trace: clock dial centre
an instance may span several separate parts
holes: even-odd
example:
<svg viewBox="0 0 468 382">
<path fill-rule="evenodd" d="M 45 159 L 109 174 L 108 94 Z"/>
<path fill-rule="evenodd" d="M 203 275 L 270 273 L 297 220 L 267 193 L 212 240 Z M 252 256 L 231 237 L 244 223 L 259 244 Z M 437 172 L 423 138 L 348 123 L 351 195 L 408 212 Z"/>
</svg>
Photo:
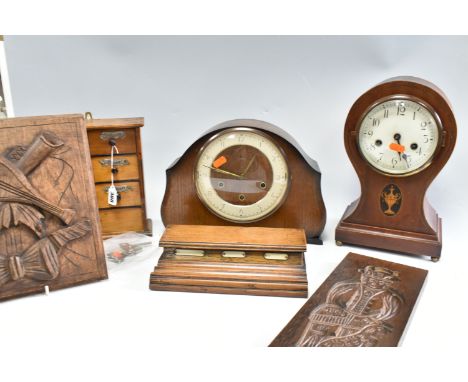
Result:
<svg viewBox="0 0 468 382">
<path fill-rule="evenodd" d="M 270 137 L 258 131 L 254 131 L 247 128 L 232 128 L 221 132 L 210 139 L 200 151 L 195 168 L 195 179 L 198 197 L 212 212 L 224 219 L 240 223 L 256 221 L 271 214 L 283 204 L 289 187 L 289 171 L 285 157 L 282 151 Z"/>
<path fill-rule="evenodd" d="M 271 188 L 273 181 L 273 170 L 268 158 L 261 151 L 254 147 L 245 145 L 236 145 L 228 148 L 222 151 L 219 156 L 213 163 L 210 175 L 212 186 L 220 198 L 230 203 L 238 205 L 252 205 L 265 197 Z M 225 158 L 221 162 L 219 158 Z M 215 166 L 223 162 L 217 167 Z M 217 171 L 221 169 L 225 171 Z"/>
</svg>

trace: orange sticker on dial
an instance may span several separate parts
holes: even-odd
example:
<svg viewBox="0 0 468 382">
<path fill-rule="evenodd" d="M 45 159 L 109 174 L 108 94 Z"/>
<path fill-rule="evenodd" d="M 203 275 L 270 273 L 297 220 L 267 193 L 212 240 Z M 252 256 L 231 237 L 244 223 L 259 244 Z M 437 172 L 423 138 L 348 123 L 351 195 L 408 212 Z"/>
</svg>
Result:
<svg viewBox="0 0 468 382">
<path fill-rule="evenodd" d="M 402 145 L 395 143 L 391 143 L 389 146 L 390 149 L 397 152 L 402 153 L 405 151 L 405 147 Z"/>
<path fill-rule="evenodd" d="M 218 168 L 220 167 L 226 163 L 227 163 L 227 158 L 224 156 L 222 156 L 218 158 L 213 162 L 213 166 L 214 168 Z"/>
</svg>

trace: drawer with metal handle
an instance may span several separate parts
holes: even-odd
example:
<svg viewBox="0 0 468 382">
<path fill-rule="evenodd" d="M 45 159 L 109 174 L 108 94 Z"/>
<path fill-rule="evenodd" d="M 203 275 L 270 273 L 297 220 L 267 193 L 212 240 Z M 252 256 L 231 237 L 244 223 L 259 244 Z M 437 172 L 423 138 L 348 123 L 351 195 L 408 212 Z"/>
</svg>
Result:
<svg viewBox="0 0 468 382">
<path fill-rule="evenodd" d="M 135 129 L 117 129 L 115 130 L 98 130 L 88 131 L 88 137 L 91 155 L 102 155 L 109 154 L 112 146 L 115 144 L 120 154 L 125 154 L 134 153 L 137 151 L 136 144 Z"/>
<path fill-rule="evenodd" d="M 114 181 L 135 180 L 140 178 L 137 156 L 135 155 L 119 155 L 114 157 Z M 110 155 L 105 157 L 93 157 L 92 161 L 95 183 L 110 182 L 111 178 L 111 159 Z"/>
<path fill-rule="evenodd" d="M 140 186 L 140 182 L 134 181 L 136 182 L 114 183 L 118 194 L 117 205 L 113 206 L 108 204 L 108 190 L 111 183 L 105 184 L 100 184 L 96 185 L 96 189 L 99 208 L 113 208 L 133 206 L 139 206 L 142 204 Z"/>
</svg>

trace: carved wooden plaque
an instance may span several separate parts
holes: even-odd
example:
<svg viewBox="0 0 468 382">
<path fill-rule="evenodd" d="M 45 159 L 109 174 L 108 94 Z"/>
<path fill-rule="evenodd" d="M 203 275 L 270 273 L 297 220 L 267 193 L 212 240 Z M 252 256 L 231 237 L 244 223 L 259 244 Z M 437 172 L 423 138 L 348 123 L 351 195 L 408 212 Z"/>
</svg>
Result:
<svg viewBox="0 0 468 382">
<path fill-rule="evenodd" d="M 426 270 L 364 256 L 350 252 L 269 346 L 345 347 L 380 346 L 397 346 L 425 280 L 427 274 Z"/>
<path fill-rule="evenodd" d="M 106 278 L 107 274 L 98 218 L 97 205 L 89 149 L 83 115 L 64 115 L 0 120 L 0 300 L 41 292 L 47 286 L 53 290 Z"/>
</svg>

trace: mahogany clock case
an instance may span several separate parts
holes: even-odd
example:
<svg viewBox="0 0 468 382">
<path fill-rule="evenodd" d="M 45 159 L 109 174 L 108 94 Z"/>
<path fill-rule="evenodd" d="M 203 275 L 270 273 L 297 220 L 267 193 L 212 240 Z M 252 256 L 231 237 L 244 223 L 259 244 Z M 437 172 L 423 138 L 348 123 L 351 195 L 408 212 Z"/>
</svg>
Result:
<svg viewBox="0 0 468 382">
<path fill-rule="evenodd" d="M 245 120 L 240 119 L 226 122 L 218 125 L 207 132 L 187 149 L 185 153 L 172 164 L 166 171 L 167 180 L 165 193 L 161 208 L 161 214 L 164 225 L 205 225 L 257 227 L 288 228 L 299 228 L 305 230 L 308 243 L 321 244 L 320 235 L 324 228 L 326 220 L 326 211 L 321 192 L 321 174 L 317 163 L 304 153 L 296 141 L 280 128 L 266 122 L 255 120 Z M 247 129 L 254 132 L 264 134 L 280 148 L 286 160 L 289 171 L 289 190 L 284 201 L 274 212 L 258 221 L 243 223 L 229 221 L 218 216 L 207 208 L 199 198 L 194 180 L 194 170 L 200 151 L 214 136 L 228 129 L 238 128 Z"/>
<path fill-rule="evenodd" d="M 434 85 L 422 79 L 411 77 L 396 77 L 388 80 L 374 87 L 365 93 L 354 103 L 347 117 L 344 132 L 344 140 L 347 153 L 359 178 L 361 187 L 361 196 L 347 208 L 336 229 L 336 240 L 339 245 L 343 243 L 370 247 L 404 253 L 412 255 L 429 256 L 436 262 L 440 256 L 442 245 L 442 233 L 441 220 L 425 197 L 426 191 L 433 180 L 447 162 L 455 146 L 457 132 L 456 123 L 450 104 L 443 92 Z M 403 176 L 387 174 L 378 171 L 365 161 L 358 147 L 358 131 L 362 118 L 371 107 L 381 101 L 395 96 L 404 97 L 427 106 L 439 123 L 439 144 L 432 158 L 426 167 Z M 391 207 L 383 198 L 384 192 L 393 192 L 400 195 L 397 206 Z M 384 213 L 390 208 L 394 209 L 391 214 Z"/>
<path fill-rule="evenodd" d="M 86 130 L 82 115 L 51 116 L 5 119 L 0 122 L 0 300 L 43 292 L 46 285 L 53 290 L 107 278 L 107 273 L 103 247 Z"/>
</svg>

